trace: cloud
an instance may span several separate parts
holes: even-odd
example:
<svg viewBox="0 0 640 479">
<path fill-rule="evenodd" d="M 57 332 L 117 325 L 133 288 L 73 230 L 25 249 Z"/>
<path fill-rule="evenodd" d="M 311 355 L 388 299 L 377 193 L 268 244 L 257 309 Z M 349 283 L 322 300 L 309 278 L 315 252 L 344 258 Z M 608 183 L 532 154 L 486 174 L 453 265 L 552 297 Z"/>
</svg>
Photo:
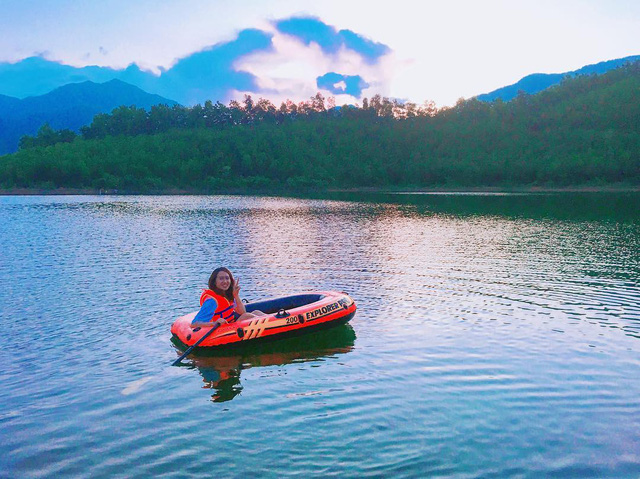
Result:
<svg viewBox="0 0 640 479">
<path fill-rule="evenodd" d="M 350 30 L 337 30 L 333 27 L 326 24 L 316 17 L 293 17 L 275 22 L 277 30 L 298 39 L 307 45 L 317 43 L 325 53 L 334 54 L 338 53 L 342 47 L 355 51 L 370 63 L 374 63 L 381 57 L 391 52 L 389 47 L 381 43 L 377 43 L 362 36 Z"/>
<path fill-rule="evenodd" d="M 357 98 L 361 97 L 363 89 L 368 88 L 369 84 L 364 81 L 359 75 L 348 76 L 333 72 L 329 72 L 324 75 L 317 78 L 317 84 L 318 88 L 326 90 L 334 94 L 346 94 Z"/>
<path fill-rule="evenodd" d="M 230 90 L 244 90 L 255 91 L 259 90 L 256 78 L 252 74 L 234 67 L 234 63 L 240 58 L 255 52 L 270 52 L 272 48 L 272 34 L 256 29 L 247 29 L 240 32 L 235 40 L 213 46 L 192 54 L 178 61 L 169 69 L 161 73 L 158 83 L 158 93 L 165 96 L 172 95 L 178 101 L 188 104 L 203 102 L 208 99 L 217 100 L 228 100 Z"/>
<path fill-rule="evenodd" d="M 320 90 L 324 93 L 336 95 L 336 102 L 350 103 L 362 96 L 365 90 L 370 89 L 369 94 L 387 94 L 395 60 L 389 48 L 348 30 L 337 30 L 317 19 L 296 17 L 265 25 L 262 29 L 245 29 L 240 31 L 234 39 L 212 45 L 178 59 L 169 68 L 157 68 L 153 71 L 146 70 L 134 63 L 123 69 L 93 66 L 75 67 L 48 60 L 42 56 L 29 58 L 14 64 L 0 63 L 0 93 L 21 98 L 43 94 L 65 84 L 86 81 L 103 82 L 116 79 L 132 84 L 150 93 L 157 94 L 186 105 L 192 105 L 210 100 L 223 102 L 249 94 L 268 98 L 275 103 L 289 98 L 295 101 L 306 100 Z M 100 56 L 109 53 L 101 46 L 96 53 Z"/>
<path fill-rule="evenodd" d="M 259 91 L 273 101 L 307 99 L 319 90 L 323 93 L 336 95 L 336 103 L 352 103 L 364 94 L 377 94 L 388 95 L 392 77 L 395 71 L 395 58 L 392 51 L 386 46 L 371 41 L 357 34 L 343 30 L 339 31 L 315 18 L 297 17 L 272 23 L 272 49 L 267 52 L 258 52 L 240 58 L 235 64 L 237 69 L 251 73 L 256 79 Z M 335 85 L 342 81 L 346 84 L 344 88 Z M 251 93 L 249 90 L 238 93 Z"/>
</svg>

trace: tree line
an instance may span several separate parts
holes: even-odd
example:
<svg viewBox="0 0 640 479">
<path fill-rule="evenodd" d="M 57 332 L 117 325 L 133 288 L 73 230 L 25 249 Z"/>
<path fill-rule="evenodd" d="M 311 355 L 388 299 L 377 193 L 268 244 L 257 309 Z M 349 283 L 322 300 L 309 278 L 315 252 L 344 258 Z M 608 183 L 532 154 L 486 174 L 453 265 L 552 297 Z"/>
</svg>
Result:
<svg viewBox="0 0 640 479">
<path fill-rule="evenodd" d="M 34 137 L 23 137 L 20 152 L 0 158 L 0 185 L 4 188 L 101 188 L 143 192 L 177 190 L 204 192 L 317 188 L 528 185 L 570 185 L 590 183 L 640 183 L 640 62 L 604 74 L 571 78 L 536 95 L 521 94 L 512 101 L 481 102 L 476 99 L 459 100 L 454 107 L 438 109 L 431 101 L 421 105 L 375 96 L 357 105 L 336 107 L 333 98 L 326 99 L 319 93 L 304 103 L 283 102 L 278 108 L 267 100 L 246 96 L 242 102 L 233 101 L 226 105 L 209 102 L 189 108 L 157 106 L 147 110 L 121 106 L 109 114 L 100 114 L 77 135 L 44 128 Z"/>
<path fill-rule="evenodd" d="M 162 104 L 152 106 L 149 111 L 133 106 L 122 106 L 115 109 L 110 113 L 96 115 L 91 124 L 80 129 L 80 136 L 84 139 L 96 139 L 121 135 L 133 136 L 163 133 L 175 129 L 222 129 L 240 125 L 252 125 L 258 123 L 281 124 L 326 115 L 333 117 L 345 115 L 341 109 L 360 108 L 359 106 L 345 105 L 337 108 L 333 97 L 326 98 L 319 92 L 309 100 L 296 103 L 289 100 L 282 102 L 279 108 L 266 99 L 260 98 L 256 101 L 248 94 L 241 103 L 233 99 L 227 106 L 219 102 L 214 103 L 210 101 L 190 107 L 178 105 L 170 106 Z M 371 112 L 376 116 L 400 119 L 411 118 L 418 116 L 432 116 L 438 111 L 434 102 L 426 102 L 420 106 L 410 102 L 401 102 L 376 95 L 370 99 L 364 97 L 361 110 Z M 61 142 L 72 142 L 77 135 L 68 129 L 55 131 L 46 123 L 34 136 L 23 135 L 20 142 L 20 149 L 51 145 Z"/>
</svg>

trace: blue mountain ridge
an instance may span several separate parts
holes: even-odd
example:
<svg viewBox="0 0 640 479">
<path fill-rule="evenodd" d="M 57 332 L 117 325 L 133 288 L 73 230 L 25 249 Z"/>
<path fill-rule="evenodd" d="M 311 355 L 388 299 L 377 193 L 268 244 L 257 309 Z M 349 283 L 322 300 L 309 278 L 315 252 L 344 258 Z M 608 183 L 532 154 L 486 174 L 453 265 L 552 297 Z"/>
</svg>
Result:
<svg viewBox="0 0 640 479">
<path fill-rule="evenodd" d="M 164 104 L 171 106 L 176 105 L 175 101 L 145 92 L 139 88 L 119 80 L 113 80 L 103 83 L 96 83 L 89 81 L 65 85 L 43 95 L 19 99 L 0 94 L 0 155 L 17 151 L 19 138 L 24 135 L 34 135 L 43 124 L 48 123 L 53 129 L 69 129 L 78 131 L 81 126 L 90 124 L 96 114 L 110 112 L 121 105 L 150 109 L 153 105 Z"/>
<path fill-rule="evenodd" d="M 636 55 L 618 59 L 610 60 L 588 65 L 573 71 L 562 73 L 551 74 L 537 73 L 526 76 L 514 84 L 500 88 L 488 93 L 475 96 L 479 101 L 490 102 L 500 99 L 503 101 L 508 101 L 514 98 L 522 91 L 529 94 L 535 94 L 561 82 L 564 78 L 582 75 L 597 74 L 601 74 L 629 63 L 640 60 L 640 55 Z"/>
</svg>

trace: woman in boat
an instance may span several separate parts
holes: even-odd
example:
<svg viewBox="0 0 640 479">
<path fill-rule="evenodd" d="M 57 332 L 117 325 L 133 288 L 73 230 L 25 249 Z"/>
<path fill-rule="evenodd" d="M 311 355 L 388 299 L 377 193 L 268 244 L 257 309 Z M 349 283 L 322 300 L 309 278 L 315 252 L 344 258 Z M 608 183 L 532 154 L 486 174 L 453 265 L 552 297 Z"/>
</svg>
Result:
<svg viewBox="0 0 640 479">
<path fill-rule="evenodd" d="M 201 307 L 191 324 L 195 326 L 210 326 L 215 323 L 222 324 L 256 317 L 266 314 L 260 311 L 247 312 L 244 304 L 239 295 L 240 288 L 238 280 L 235 280 L 230 270 L 224 267 L 219 267 L 214 270 L 209 279 L 208 288 L 203 291 L 200 298 L 200 303 Z"/>
</svg>

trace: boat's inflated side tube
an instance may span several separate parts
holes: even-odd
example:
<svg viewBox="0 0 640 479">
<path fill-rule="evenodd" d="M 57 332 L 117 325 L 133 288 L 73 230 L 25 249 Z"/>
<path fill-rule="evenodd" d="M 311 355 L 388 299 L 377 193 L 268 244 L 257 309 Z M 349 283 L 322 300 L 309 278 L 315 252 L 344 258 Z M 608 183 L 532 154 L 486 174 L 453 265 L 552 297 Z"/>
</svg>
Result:
<svg viewBox="0 0 640 479">
<path fill-rule="evenodd" d="M 224 324 L 202 342 L 198 347 L 222 347 L 259 339 L 283 337 L 293 333 L 300 333 L 313 330 L 317 327 L 327 327 L 349 321 L 356 312 L 356 304 L 346 293 L 330 292 L 306 292 L 299 294 L 246 304 L 247 312 L 259 311 L 266 313 L 246 320 Z M 171 331 L 174 337 L 186 346 L 191 346 L 211 329 L 205 325 L 195 329 L 191 324 L 197 311 L 178 318 L 172 326 Z"/>
</svg>

